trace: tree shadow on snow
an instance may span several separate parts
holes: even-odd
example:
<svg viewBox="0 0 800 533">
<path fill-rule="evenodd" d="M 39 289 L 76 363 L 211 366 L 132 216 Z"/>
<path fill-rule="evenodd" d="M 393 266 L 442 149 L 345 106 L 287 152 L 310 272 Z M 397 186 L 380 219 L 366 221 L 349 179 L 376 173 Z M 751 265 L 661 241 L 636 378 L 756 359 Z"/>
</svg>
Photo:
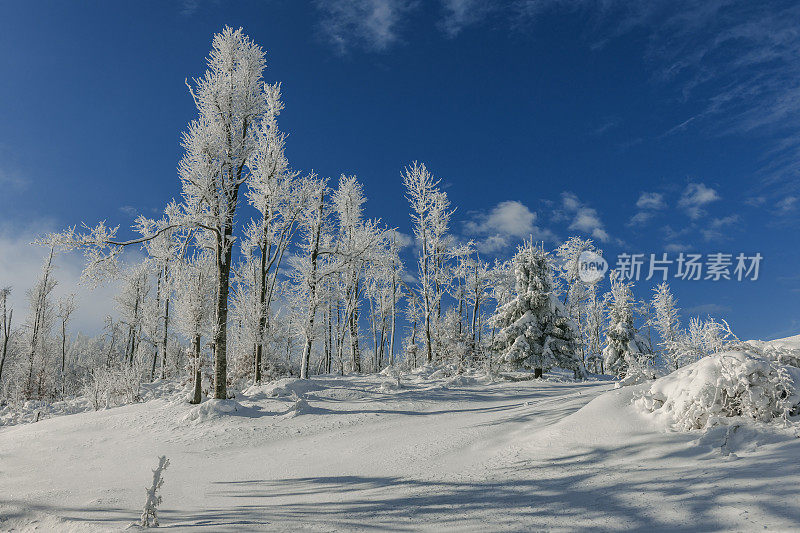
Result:
<svg viewBox="0 0 800 533">
<path fill-rule="evenodd" d="M 800 527 L 800 487 L 795 484 L 800 467 L 790 459 L 797 451 L 797 444 L 789 442 L 743 467 L 698 447 L 655 446 L 646 442 L 605 448 L 598 447 L 571 454 L 553 454 L 545 460 L 523 460 L 492 476 L 499 479 L 478 479 L 443 476 L 453 479 L 424 479 L 358 475 L 216 482 L 208 497 L 219 506 L 191 513 L 164 510 L 163 526 L 169 528 L 206 528 L 212 531 L 294 530 L 299 529 L 405 531 L 424 529 L 529 531 L 537 529 L 651 531 L 718 531 L 732 528 L 760 529 L 764 526 L 748 519 L 748 512 L 757 511 Z M 616 475 L 610 477 L 608 468 L 615 469 Z"/>
</svg>

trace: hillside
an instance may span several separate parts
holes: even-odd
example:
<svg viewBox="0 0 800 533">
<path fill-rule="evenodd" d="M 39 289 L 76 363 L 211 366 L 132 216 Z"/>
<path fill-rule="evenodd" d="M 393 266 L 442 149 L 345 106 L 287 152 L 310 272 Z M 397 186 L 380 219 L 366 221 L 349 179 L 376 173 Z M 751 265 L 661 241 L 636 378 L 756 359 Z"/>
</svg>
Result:
<svg viewBox="0 0 800 533">
<path fill-rule="evenodd" d="M 235 400 L 190 406 L 178 394 L 124 407 L 52 418 L 35 423 L 0 428 L 0 529 L 18 531 L 111 531 L 125 528 L 138 517 L 157 456 L 166 455 L 172 463 L 165 474 L 160 524 L 176 531 L 262 531 L 410 530 L 453 531 L 548 529 L 566 531 L 599 528 L 607 530 L 716 530 L 789 529 L 800 523 L 800 440 L 779 436 L 747 435 L 733 456 L 720 454 L 715 434 L 667 432 L 630 404 L 641 386 L 615 390 L 609 381 L 574 382 L 558 374 L 545 381 L 494 382 L 481 375 L 447 377 L 426 369 L 397 379 L 386 376 L 317 377 L 307 382 L 292 379 L 249 389 Z"/>
</svg>

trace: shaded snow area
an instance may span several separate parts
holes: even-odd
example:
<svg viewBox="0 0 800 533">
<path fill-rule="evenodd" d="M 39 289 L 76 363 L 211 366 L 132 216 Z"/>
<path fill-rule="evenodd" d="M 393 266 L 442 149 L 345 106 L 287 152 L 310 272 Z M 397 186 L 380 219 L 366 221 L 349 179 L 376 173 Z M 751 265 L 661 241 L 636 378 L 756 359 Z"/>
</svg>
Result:
<svg viewBox="0 0 800 533">
<path fill-rule="evenodd" d="M 162 385 L 163 396 L 135 404 L 0 427 L 0 531 L 117 531 L 137 520 L 159 456 L 169 457 L 158 515 L 161 527 L 176 531 L 532 531 L 629 530 L 648 531 L 796 530 L 800 525 L 800 442 L 791 429 L 771 424 L 716 425 L 707 430 L 673 431 L 674 420 L 654 415 L 639 405 L 653 383 L 615 389 L 609 380 L 571 381 L 571 373 L 557 373 L 545 380 L 530 380 L 523 373 L 490 378 L 480 373 L 457 374 L 452 368 L 423 367 L 411 374 L 388 370 L 380 375 L 286 379 L 245 390 L 230 401 L 207 401 L 195 406 L 185 403 L 186 391 Z"/>
</svg>

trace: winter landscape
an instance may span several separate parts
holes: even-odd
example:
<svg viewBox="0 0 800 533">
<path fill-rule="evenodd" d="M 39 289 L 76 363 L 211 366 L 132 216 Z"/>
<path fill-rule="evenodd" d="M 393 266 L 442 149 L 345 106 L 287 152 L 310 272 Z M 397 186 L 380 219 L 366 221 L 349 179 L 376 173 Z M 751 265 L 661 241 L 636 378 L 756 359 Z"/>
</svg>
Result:
<svg viewBox="0 0 800 533">
<path fill-rule="evenodd" d="M 116 531 L 159 527 L 178 531 L 793 531 L 800 529 L 800 254 L 795 230 L 800 220 L 798 6 L 787 2 L 517 2 L 368 0 L 227 3 L 185 2 L 5 4 L 0 119 L 0 531 Z"/>
</svg>

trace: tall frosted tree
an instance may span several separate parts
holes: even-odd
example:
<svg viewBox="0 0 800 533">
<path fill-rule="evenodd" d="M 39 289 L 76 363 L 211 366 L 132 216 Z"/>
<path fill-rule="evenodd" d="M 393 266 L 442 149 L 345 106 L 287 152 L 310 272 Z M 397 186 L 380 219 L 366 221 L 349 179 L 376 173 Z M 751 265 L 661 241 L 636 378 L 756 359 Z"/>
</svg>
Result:
<svg viewBox="0 0 800 533">
<path fill-rule="evenodd" d="M 249 269 L 252 273 L 251 288 L 256 294 L 254 320 L 255 324 L 254 369 L 254 382 L 260 383 L 265 340 L 271 314 L 271 307 L 277 284 L 278 275 L 286 250 L 292 242 L 298 227 L 298 221 L 308 196 L 306 189 L 309 180 L 298 179 L 299 172 L 291 170 L 285 154 L 286 134 L 278 129 L 277 119 L 284 107 L 281 97 L 280 84 L 265 85 L 266 109 L 256 131 L 257 147 L 251 161 L 253 177 L 248 184 L 247 199 L 259 214 L 247 228 L 243 247 L 245 257 L 252 263 Z"/>
<path fill-rule="evenodd" d="M 214 256 L 216 276 L 214 326 L 214 374 L 213 397 L 219 399 L 227 399 L 227 350 L 228 306 L 232 265 L 232 251 L 242 188 L 255 179 L 250 166 L 259 147 L 258 128 L 268 108 L 269 89 L 262 79 L 265 63 L 265 52 L 240 30 L 225 27 L 221 33 L 214 35 L 205 75 L 193 79 L 189 89 L 198 113 L 182 136 L 181 145 L 185 151 L 178 168 L 182 192 L 182 202 L 168 204 L 164 220 L 152 223 L 140 219 L 137 223 L 149 229 L 142 237 L 126 241 L 117 240 L 117 228 L 109 228 L 102 223 L 78 235 L 73 227 L 59 237 L 59 244 L 68 247 L 85 247 L 88 263 L 87 272 L 90 277 L 103 276 L 113 271 L 116 260 L 125 246 L 147 242 L 164 233 L 175 231 L 208 233 Z"/>
<path fill-rule="evenodd" d="M 54 249 L 51 247 L 42 267 L 42 271 L 37 281 L 27 294 L 30 307 L 30 313 L 25 324 L 27 347 L 28 363 L 27 376 L 24 389 L 26 398 L 41 397 L 44 391 L 48 360 L 50 332 L 54 322 L 56 309 L 52 300 L 52 293 L 57 283 L 54 277 Z"/>
<path fill-rule="evenodd" d="M 558 278 L 563 281 L 564 292 L 562 298 L 568 316 L 577 327 L 577 331 L 582 362 L 586 363 L 587 316 L 589 311 L 588 306 L 592 293 L 593 284 L 584 282 L 580 277 L 580 256 L 585 252 L 592 252 L 602 256 L 602 251 L 596 249 L 592 240 L 573 236 L 556 249 L 555 254 L 560 259 L 557 270 Z"/>
<path fill-rule="evenodd" d="M 626 283 L 621 280 L 618 271 L 612 271 L 610 278 L 612 290 L 605 295 L 608 312 L 607 328 L 605 332 L 606 345 L 602 352 L 606 372 L 612 372 L 618 377 L 622 378 L 632 371 L 643 371 L 647 369 L 652 357 L 645 341 L 639 337 L 634 324 L 634 308 L 635 302 L 630 283 Z"/>
<path fill-rule="evenodd" d="M 500 362 L 510 369 L 533 368 L 536 377 L 540 377 L 545 369 L 556 366 L 572 369 L 578 374 L 583 372 L 578 355 L 574 329 L 553 290 L 552 269 L 548 255 L 542 248 L 529 241 L 520 247 L 512 260 L 515 284 L 509 299 L 500 303 L 492 321 L 499 330 L 494 339 L 494 349 L 500 353 Z"/>
<path fill-rule="evenodd" d="M 433 321 L 437 316 L 445 286 L 444 271 L 444 263 L 446 251 L 446 236 L 450 217 L 452 213 L 446 194 L 439 189 L 440 180 L 435 178 L 428 170 L 424 164 L 415 161 L 403 171 L 403 181 L 406 192 L 406 197 L 410 204 L 413 229 L 419 246 L 418 263 L 418 291 L 423 313 L 426 354 L 426 362 L 433 362 Z"/>
<path fill-rule="evenodd" d="M 670 370 L 677 370 L 683 363 L 680 352 L 675 349 L 678 337 L 681 333 L 680 324 L 676 300 L 667 282 L 663 282 L 654 289 L 652 301 L 655 316 L 653 322 L 659 337 L 659 345 L 663 359 Z"/>
</svg>

